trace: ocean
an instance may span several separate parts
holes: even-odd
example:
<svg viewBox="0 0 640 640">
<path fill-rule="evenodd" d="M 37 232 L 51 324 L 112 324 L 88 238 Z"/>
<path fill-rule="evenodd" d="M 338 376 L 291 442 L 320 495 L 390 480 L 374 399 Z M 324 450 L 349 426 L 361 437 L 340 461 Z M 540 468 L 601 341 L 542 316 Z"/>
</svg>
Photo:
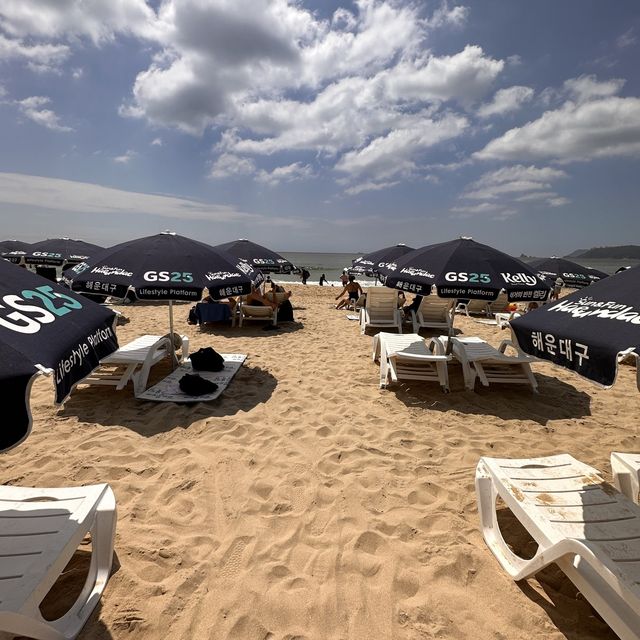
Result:
<svg viewBox="0 0 640 640">
<path fill-rule="evenodd" d="M 330 285 L 339 286 L 340 282 L 339 278 L 344 268 L 350 268 L 352 260 L 363 254 L 358 252 L 348 253 L 283 252 L 279 253 L 300 268 L 305 267 L 310 273 L 309 284 L 318 284 L 320 276 L 323 272 Z M 589 260 L 582 260 L 578 258 L 573 261 L 584 266 L 592 267 L 612 275 L 620 266 L 634 266 L 640 264 L 640 260 L 609 260 L 605 259 Z M 300 275 L 285 275 L 273 274 L 272 279 L 277 282 L 288 283 L 301 283 Z M 358 281 L 364 284 L 374 285 L 375 281 L 369 278 L 358 276 Z M 534 261 L 535 257 L 529 257 L 522 260 L 526 262 Z"/>
</svg>

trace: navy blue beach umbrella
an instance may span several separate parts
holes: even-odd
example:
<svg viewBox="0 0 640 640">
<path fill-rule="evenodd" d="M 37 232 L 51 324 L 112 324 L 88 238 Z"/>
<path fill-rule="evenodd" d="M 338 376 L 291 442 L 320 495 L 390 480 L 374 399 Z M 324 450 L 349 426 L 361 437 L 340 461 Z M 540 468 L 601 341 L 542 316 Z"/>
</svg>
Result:
<svg viewBox="0 0 640 640">
<path fill-rule="evenodd" d="M 117 349 L 118 345 L 113 327 L 116 316 L 114 312 L 22 268 L 0 259 L 0 386 L 3 400 L 0 433 L 0 451 L 9 449 L 23 441 L 30 433 L 32 421 L 29 405 L 29 396 L 32 383 L 37 375 L 47 373 L 54 377 L 56 403 L 62 403 L 75 384 L 85 377 L 99 365 L 99 361 Z"/>
<path fill-rule="evenodd" d="M 464 237 L 452 241 L 425 246 L 407 253 L 394 262 L 379 268 L 380 277 L 387 286 L 427 296 L 435 285 L 438 296 L 444 298 L 496 300 L 501 290 L 506 290 L 509 301 L 519 301 L 546 300 L 551 287 L 536 275 L 525 263 L 494 248 Z"/>
<path fill-rule="evenodd" d="M 173 334 L 173 301 L 199 301 L 206 287 L 210 296 L 215 299 L 248 294 L 262 283 L 264 277 L 261 272 L 239 258 L 201 242 L 169 232 L 162 233 L 125 242 L 104 250 L 96 258 L 80 263 L 64 272 L 63 281 L 74 290 L 85 293 L 125 298 L 130 288 L 134 290 L 136 297 L 141 300 L 163 300 L 169 302 L 169 330 Z"/>
<path fill-rule="evenodd" d="M 57 238 L 45 240 L 32 244 L 27 251 L 24 260 L 26 264 L 48 266 L 62 266 L 65 264 L 75 264 L 86 260 L 96 255 L 102 251 L 103 247 L 80 240 L 76 240 L 68 238 Z"/>
<path fill-rule="evenodd" d="M 401 243 L 383 248 L 356 258 L 352 262 L 352 266 L 348 271 L 353 274 L 363 274 L 370 277 L 378 273 L 378 269 L 386 267 L 390 263 L 394 263 L 397 259 L 414 250 L 413 248 Z"/>
<path fill-rule="evenodd" d="M 276 252 L 246 239 L 239 239 L 233 241 L 214 246 L 214 248 L 227 252 L 249 263 L 255 268 L 264 272 L 289 274 L 296 268 L 291 262 Z"/>
<path fill-rule="evenodd" d="M 620 357 L 630 354 L 640 355 L 640 266 L 601 280 L 584 289 L 573 293 L 559 300 L 529 312 L 510 322 L 514 336 L 523 351 L 534 356 L 571 370 L 592 381 L 606 387 L 614 384 L 617 374 Z M 640 387 L 640 373 L 638 381 Z"/>
<path fill-rule="evenodd" d="M 559 277 L 562 279 L 567 287 L 576 288 L 582 288 L 608 276 L 608 274 L 592 268 L 582 266 L 574 262 L 564 258 L 554 257 L 537 259 L 528 263 L 528 266 L 532 268 L 536 273 L 552 283 Z"/>
<path fill-rule="evenodd" d="M 0 243 L 0 255 L 7 260 L 15 264 L 20 263 L 23 259 L 27 252 L 32 246 L 28 243 L 16 240 L 6 240 L 1 242 Z"/>
</svg>

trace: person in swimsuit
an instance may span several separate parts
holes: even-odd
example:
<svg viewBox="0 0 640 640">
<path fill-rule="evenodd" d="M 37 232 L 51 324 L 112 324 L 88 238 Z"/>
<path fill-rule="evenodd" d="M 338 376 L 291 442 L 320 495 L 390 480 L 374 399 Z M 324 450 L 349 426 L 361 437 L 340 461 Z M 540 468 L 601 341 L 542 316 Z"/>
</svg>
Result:
<svg viewBox="0 0 640 640">
<path fill-rule="evenodd" d="M 343 299 L 336 305 L 336 309 L 341 309 L 353 302 L 357 301 L 363 292 L 359 283 L 355 280 L 355 276 L 352 275 L 348 277 L 348 281 L 343 290 L 335 299 L 337 300 L 348 293 L 347 297 Z"/>
</svg>

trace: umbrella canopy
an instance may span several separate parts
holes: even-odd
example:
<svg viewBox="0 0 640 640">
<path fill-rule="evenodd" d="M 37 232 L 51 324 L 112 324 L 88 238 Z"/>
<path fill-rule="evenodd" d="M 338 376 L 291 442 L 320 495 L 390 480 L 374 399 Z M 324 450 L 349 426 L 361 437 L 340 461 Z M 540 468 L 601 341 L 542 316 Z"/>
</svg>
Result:
<svg viewBox="0 0 640 640">
<path fill-rule="evenodd" d="M 414 249 L 401 243 L 396 245 L 384 248 L 364 255 L 352 260 L 352 266 L 349 270 L 350 273 L 371 276 L 376 274 L 379 267 L 384 267 L 389 263 L 393 263 L 402 256 L 414 250 Z"/>
<path fill-rule="evenodd" d="M 22 241 L 16 240 L 7 240 L 3 241 L 0 241 L 0 254 L 16 251 L 21 251 L 25 252 L 31 248 L 31 244 Z"/>
<path fill-rule="evenodd" d="M 281 255 L 269 249 L 245 239 L 239 239 L 233 241 L 215 246 L 215 248 L 229 253 L 251 264 L 255 269 L 259 269 L 264 272 L 281 273 L 290 273 L 296 268 L 293 264 Z"/>
<path fill-rule="evenodd" d="M 587 290 L 574 292 L 556 302 L 534 310 L 510 322 L 512 331 L 519 345 L 525 352 L 569 369 L 601 385 L 610 386 L 615 382 L 619 354 L 631 352 L 640 353 L 640 267 L 635 267 L 592 284 Z"/>
<path fill-rule="evenodd" d="M 557 257 L 552 257 L 548 258 L 540 258 L 527 264 L 532 269 L 539 275 L 552 282 L 559 277 L 562 279 L 567 287 L 578 288 L 590 285 L 591 283 L 608 276 L 608 274 L 591 268 L 585 267 L 566 259 Z"/>
<path fill-rule="evenodd" d="M 121 243 L 103 251 L 95 258 L 79 264 L 65 271 L 63 280 L 76 291 L 125 298 L 129 287 L 134 287 L 137 298 L 144 300 L 199 300 L 206 286 L 213 298 L 221 299 L 229 296 L 249 294 L 253 286 L 257 286 L 264 280 L 261 273 L 235 256 L 205 244 L 173 233 L 164 232 L 159 234 Z"/>
<path fill-rule="evenodd" d="M 15 264 L 17 264 L 21 262 L 29 249 L 31 248 L 31 244 L 16 240 L 8 240 L 0 242 L 0 255 L 5 259 Z"/>
<path fill-rule="evenodd" d="M 427 296 L 435 284 L 438 296 L 444 298 L 495 300 L 503 289 L 507 291 L 509 301 L 545 300 L 548 296 L 550 287 L 544 282 L 523 262 L 487 245 L 478 243 L 469 238 L 461 238 L 448 242 L 426 246 L 407 253 L 395 262 L 379 268 L 380 277 L 387 286 Z"/>
<path fill-rule="evenodd" d="M 59 266 L 68 263 L 77 263 L 85 260 L 92 256 L 97 254 L 104 249 L 99 246 L 79 240 L 75 240 L 67 238 L 58 238 L 56 239 L 49 239 L 32 244 L 24 255 L 24 260 L 26 264 L 36 265 Z M 13 262 L 19 262 L 22 256 L 15 256 L 14 252 L 4 256 Z"/>
<path fill-rule="evenodd" d="M 77 295 L 58 285 L 5 261 L 0 261 L 0 386 L 2 390 L 2 428 L 0 432 L 0 450 L 9 449 L 24 440 L 30 432 L 32 423 L 28 400 L 30 388 L 35 376 L 46 370 L 54 375 L 57 403 L 62 403 L 75 384 L 96 368 L 100 360 L 119 348 L 113 328 L 115 317 L 114 312 Z"/>
</svg>

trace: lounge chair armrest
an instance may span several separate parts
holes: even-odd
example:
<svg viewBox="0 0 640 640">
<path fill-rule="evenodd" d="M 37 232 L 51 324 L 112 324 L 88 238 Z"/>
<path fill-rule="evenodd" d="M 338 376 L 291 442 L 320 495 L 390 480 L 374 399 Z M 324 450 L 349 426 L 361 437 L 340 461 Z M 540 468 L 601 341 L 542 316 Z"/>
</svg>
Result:
<svg viewBox="0 0 640 640">
<path fill-rule="evenodd" d="M 512 340 L 504 339 L 500 344 L 498 348 L 499 351 L 504 354 L 507 348 L 510 347 L 516 351 L 519 356 L 526 356 Z"/>
<path fill-rule="evenodd" d="M 435 355 L 441 355 L 447 357 L 446 354 L 446 347 L 442 341 L 439 337 L 434 336 L 429 340 L 428 347 L 431 352 Z"/>
</svg>

